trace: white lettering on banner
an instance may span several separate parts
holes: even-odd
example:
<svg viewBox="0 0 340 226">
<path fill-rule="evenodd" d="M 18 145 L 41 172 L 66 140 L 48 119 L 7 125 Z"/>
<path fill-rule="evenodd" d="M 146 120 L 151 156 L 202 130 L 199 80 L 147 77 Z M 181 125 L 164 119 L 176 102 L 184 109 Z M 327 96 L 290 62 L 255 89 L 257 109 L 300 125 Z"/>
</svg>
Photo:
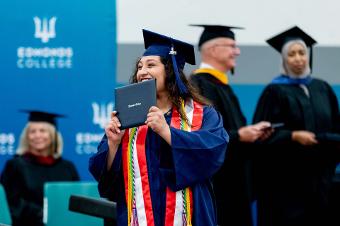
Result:
<svg viewBox="0 0 340 226">
<path fill-rule="evenodd" d="M 55 26 L 57 18 L 55 17 L 50 18 L 47 23 L 47 18 L 43 18 L 42 22 L 41 19 L 38 17 L 34 17 L 33 20 L 34 20 L 35 28 L 35 32 L 34 37 L 37 38 L 41 38 L 41 40 L 43 43 L 47 43 L 48 42 L 50 38 L 55 38 L 56 36 L 55 30 Z"/>
<path fill-rule="evenodd" d="M 79 132 L 77 133 L 75 138 L 76 144 L 75 150 L 78 155 L 90 155 L 96 153 L 98 145 L 102 139 L 104 134 L 103 130 L 108 122 L 109 122 L 111 117 L 111 113 L 113 110 L 114 106 L 112 102 L 110 102 L 106 104 L 100 104 L 96 102 L 92 102 L 93 116 L 93 120 L 92 120 L 94 124 L 99 126 L 102 132 L 100 133 L 83 132 Z"/>
<path fill-rule="evenodd" d="M 75 149 L 77 154 L 82 155 L 88 155 L 93 154 L 97 152 L 97 147 L 103 136 L 103 133 L 95 134 L 97 133 L 77 133 L 76 136 L 76 144 L 77 144 Z"/>
<path fill-rule="evenodd" d="M 63 68 L 67 69 L 72 68 L 72 63 L 71 59 L 57 59 L 53 58 L 45 59 L 37 59 L 33 58 L 21 59 L 19 58 L 17 62 L 17 67 L 21 69 L 25 69 L 23 68 L 30 69 L 34 68 L 37 69 L 55 69 L 55 68 L 59 69 L 63 69 Z"/>
<path fill-rule="evenodd" d="M 15 152 L 14 147 L 15 139 L 15 135 L 12 133 L 0 133 L 0 155 L 14 155 Z"/>
<path fill-rule="evenodd" d="M 112 102 L 108 103 L 107 105 L 103 104 L 99 104 L 95 102 L 92 103 L 93 115 L 93 123 L 99 125 L 101 129 L 104 129 L 107 124 L 110 121 L 111 117 L 111 113 L 113 110 L 113 106 L 114 106 Z"/>
<path fill-rule="evenodd" d="M 57 47 L 59 48 L 52 47 L 54 48 L 46 47 L 41 48 L 27 47 L 19 47 L 17 50 L 17 55 L 19 58 L 23 58 L 40 57 L 47 58 L 51 57 L 55 57 L 64 58 L 62 57 L 71 58 L 73 55 L 73 49 L 70 47 Z"/>
<path fill-rule="evenodd" d="M 73 65 L 72 60 L 74 52 L 72 47 L 49 47 L 47 46 L 43 47 L 21 46 L 17 48 L 17 68 L 22 69 L 71 69 Z M 42 20 L 38 17 L 34 17 L 33 19 L 35 26 L 35 30 L 34 37 L 41 39 L 42 43 L 48 43 L 51 38 L 56 38 L 56 33 L 55 26 L 57 18 L 52 16 L 49 20 L 47 18 L 43 18 Z"/>
</svg>

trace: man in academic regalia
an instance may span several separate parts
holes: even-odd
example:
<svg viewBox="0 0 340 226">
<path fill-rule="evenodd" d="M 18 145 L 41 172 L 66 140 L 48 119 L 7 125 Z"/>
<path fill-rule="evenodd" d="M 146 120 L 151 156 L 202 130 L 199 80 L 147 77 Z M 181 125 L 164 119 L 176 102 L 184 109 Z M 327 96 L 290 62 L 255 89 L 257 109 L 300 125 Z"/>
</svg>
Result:
<svg viewBox="0 0 340 226">
<path fill-rule="evenodd" d="M 224 126 L 230 136 L 229 150 L 222 168 L 214 178 L 214 190 L 216 195 L 218 212 L 218 223 L 222 226 L 248 226 L 252 225 L 251 205 L 252 197 L 251 191 L 252 183 L 251 179 L 250 158 L 253 142 L 260 139 L 265 139 L 271 133 L 271 129 L 264 129 L 270 127 L 270 123 L 266 122 L 262 122 L 252 125 L 246 126 L 246 119 L 243 114 L 238 100 L 231 87 L 228 83 L 228 78 L 227 73 L 235 68 L 236 64 L 236 59 L 240 54 L 240 50 L 235 41 L 235 35 L 232 29 L 243 29 L 238 27 L 223 26 L 217 25 L 192 25 L 204 27 L 204 31 L 200 37 L 198 45 L 200 50 L 202 63 L 190 78 L 192 83 L 197 87 L 202 95 L 211 101 L 217 110 L 222 114 Z"/>
</svg>

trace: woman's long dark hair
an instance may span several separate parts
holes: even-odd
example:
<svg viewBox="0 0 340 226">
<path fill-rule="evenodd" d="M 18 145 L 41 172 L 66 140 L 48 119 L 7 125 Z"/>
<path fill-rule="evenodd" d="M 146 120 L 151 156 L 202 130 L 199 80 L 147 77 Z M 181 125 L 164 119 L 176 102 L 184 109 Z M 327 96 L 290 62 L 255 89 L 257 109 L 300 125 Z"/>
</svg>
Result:
<svg viewBox="0 0 340 226">
<path fill-rule="evenodd" d="M 211 103 L 205 98 L 201 96 L 196 88 L 190 84 L 183 71 L 183 70 L 179 69 L 180 75 L 180 77 L 182 81 L 187 88 L 188 92 L 183 96 L 180 95 L 179 90 L 176 84 L 176 76 L 174 72 L 173 67 L 172 60 L 161 57 L 161 61 L 165 66 L 166 75 L 165 82 L 166 89 L 167 89 L 169 94 L 169 98 L 174 106 L 177 108 L 181 118 L 185 119 L 187 123 L 189 123 L 185 113 L 181 106 L 181 100 L 186 101 L 190 98 L 199 103 L 205 105 L 210 105 Z M 135 69 L 133 74 L 130 79 L 130 83 L 137 83 L 137 78 L 138 64 L 140 60 L 139 58 L 136 63 Z"/>
</svg>

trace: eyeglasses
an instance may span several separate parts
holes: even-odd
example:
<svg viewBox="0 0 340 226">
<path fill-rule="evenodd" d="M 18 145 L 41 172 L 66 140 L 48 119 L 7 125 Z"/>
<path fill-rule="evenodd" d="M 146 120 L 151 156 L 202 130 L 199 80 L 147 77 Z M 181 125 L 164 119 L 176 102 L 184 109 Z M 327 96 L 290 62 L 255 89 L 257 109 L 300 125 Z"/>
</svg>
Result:
<svg viewBox="0 0 340 226">
<path fill-rule="evenodd" d="M 229 47 L 233 49 L 234 50 L 239 48 L 237 45 L 233 44 L 216 44 L 211 47 Z"/>
</svg>

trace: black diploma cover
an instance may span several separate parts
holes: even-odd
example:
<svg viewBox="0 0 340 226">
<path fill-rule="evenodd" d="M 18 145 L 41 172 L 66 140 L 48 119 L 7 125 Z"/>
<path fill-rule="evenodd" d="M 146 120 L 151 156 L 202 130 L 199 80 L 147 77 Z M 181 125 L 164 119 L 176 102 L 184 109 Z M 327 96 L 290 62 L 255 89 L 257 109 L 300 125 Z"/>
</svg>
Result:
<svg viewBox="0 0 340 226">
<path fill-rule="evenodd" d="M 144 124 L 146 120 L 148 112 L 150 107 L 156 105 L 156 80 L 152 79 L 147 81 L 136 83 L 121 87 L 115 88 L 115 109 L 117 112 L 117 117 L 119 118 L 121 125 L 120 129 L 135 127 Z"/>
</svg>

